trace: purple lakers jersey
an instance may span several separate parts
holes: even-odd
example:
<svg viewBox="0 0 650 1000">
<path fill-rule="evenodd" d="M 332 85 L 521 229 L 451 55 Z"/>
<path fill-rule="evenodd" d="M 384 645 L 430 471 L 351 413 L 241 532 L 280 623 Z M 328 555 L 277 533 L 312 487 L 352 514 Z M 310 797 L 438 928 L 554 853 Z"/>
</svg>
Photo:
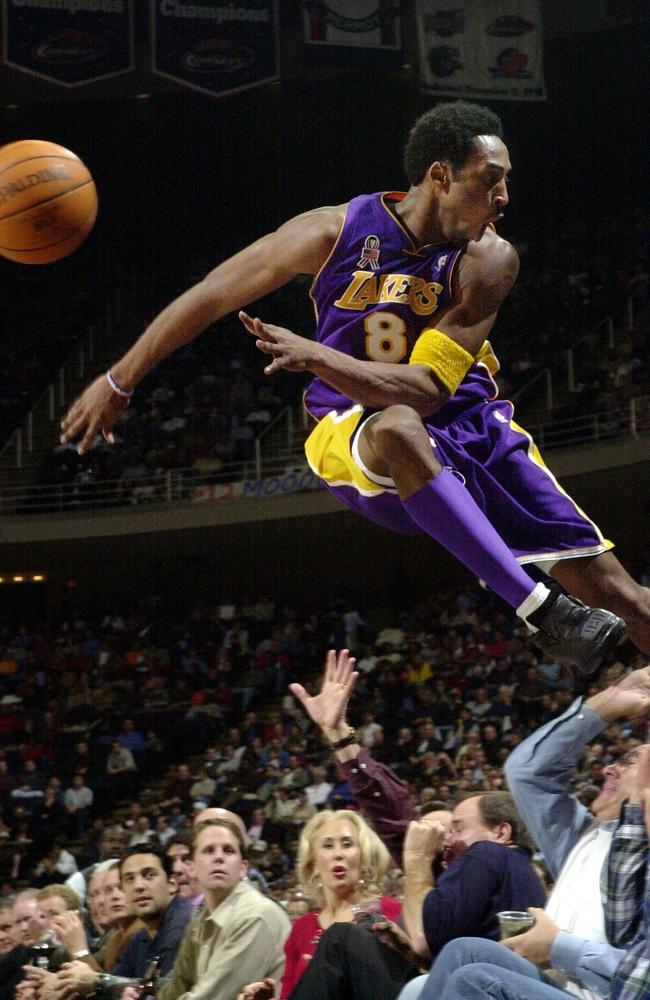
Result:
<svg viewBox="0 0 650 1000">
<path fill-rule="evenodd" d="M 401 193 L 361 195 L 350 201 L 334 248 L 313 282 L 311 293 L 317 316 L 317 341 L 360 360 L 407 363 L 416 340 L 424 328 L 435 326 L 434 315 L 449 306 L 452 300 L 451 282 L 454 270 L 465 248 L 452 243 L 439 243 L 418 248 L 391 208 L 405 196 Z M 331 410 L 344 411 L 354 402 L 319 378 L 314 378 L 305 394 L 305 406 L 318 420 Z M 494 365 L 472 366 L 457 395 L 469 390 L 485 399 L 495 396 L 495 387 L 487 370 L 495 371 L 499 366 L 494 358 Z M 478 377 L 481 385 L 470 386 L 473 376 Z M 445 411 L 456 397 L 444 404 Z"/>
</svg>

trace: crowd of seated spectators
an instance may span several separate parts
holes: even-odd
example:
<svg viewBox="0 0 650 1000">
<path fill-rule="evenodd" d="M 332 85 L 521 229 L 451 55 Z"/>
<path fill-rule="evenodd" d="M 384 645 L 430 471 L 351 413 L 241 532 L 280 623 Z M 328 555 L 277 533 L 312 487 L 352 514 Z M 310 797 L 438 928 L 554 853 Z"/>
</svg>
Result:
<svg viewBox="0 0 650 1000">
<path fill-rule="evenodd" d="M 117 927 L 122 948 L 141 927 L 126 902 L 122 870 L 103 868 L 104 861 L 124 857 L 123 865 L 161 850 L 160 879 L 176 874 L 175 889 L 194 905 L 207 897 L 182 861 L 192 849 L 225 840 L 232 855 L 249 846 L 248 884 L 298 918 L 314 904 L 313 888 L 299 882 L 301 832 L 323 810 L 357 813 L 360 806 L 344 766 L 334 760 L 318 726 L 288 688 L 295 681 L 317 692 L 326 649 L 348 647 L 356 656 L 359 675 L 350 717 L 362 749 L 396 773 L 417 814 L 451 809 L 470 795 L 504 792 L 504 761 L 531 732 L 567 709 L 581 685 L 533 646 L 520 625 L 494 596 L 470 583 L 463 588 L 434 595 L 420 606 L 401 613 L 362 609 L 341 598 L 325 608 L 302 610 L 279 606 L 267 598 L 195 609 L 179 620 L 160 614 L 152 601 L 130 610 L 110 609 L 93 621 L 72 614 L 48 627 L 3 626 L 0 635 L 3 695 L 0 701 L 0 918 L 4 907 L 16 923 L 11 943 L 33 949 L 53 926 L 62 942 L 79 940 L 78 918 L 60 915 L 80 908 L 55 889 L 68 882 L 84 893 L 92 876 L 106 875 L 104 925 L 93 920 L 96 936 Z M 571 785 L 583 803 L 590 804 L 602 788 L 604 766 L 649 739 L 646 719 L 613 724 L 585 747 Z M 605 678 L 612 684 L 638 661 L 632 647 L 622 646 L 606 667 Z M 400 899 L 404 889 L 396 860 L 378 891 Z M 97 980 L 105 966 L 76 969 L 82 948 L 67 947 L 76 970 L 59 973 Z M 200 823 L 206 811 L 234 815 L 242 830 Z M 276 951 L 265 974 L 278 976 Z M 44 903 L 53 893 L 57 901 L 43 917 Z M 30 1000 L 29 983 L 16 996 Z M 0 981 L 2 977 L 2 936 L 0 932 Z M 395 916 L 387 902 L 382 912 Z M 30 920 L 18 923 L 24 909 Z"/>
<path fill-rule="evenodd" d="M 151 609 L 107 612 L 100 621 L 68 620 L 51 629 L 4 626 L 0 637 L 3 696 L 0 700 L 0 790 L 5 878 L 42 881 L 66 877 L 76 862 L 64 845 L 73 840 L 81 865 L 95 859 L 99 834 L 116 801 L 124 805 L 126 828 L 147 838 L 191 825 L 194 811 L 206 804 L 225 806 L 245 815 L 256 840 L 268 844 L 260 858 L 260 871 L 271 884 L 285 879 L 293 866 L 296 831 L 320 806 L 348 807 L 354 800 L 305 713 L 288 690 L 289 683 L 317 678 L 326 648 L 346 646 L 357 653 L 359 674 L 356 720 L 362 744 L 379 760 L 390 764 L 419 800 L 454 800 L 470 790 L 503 788 L 502 764 L 510 751 L 537 725 L 565 708 L 574 696 L 574 680 L 533 646 L 510 612 L 479 588 L 469 585 L 383 624 L 368 625 L 348 602 L 334 602 L 330 608 L 300 614 L 262 597 L 247 605 L 196 609 L 183 620 L 165 624 Z M 161 790 L 157 799 L 138 806 L 139 796 L 154 780 Z M 587 760 L 581 778 L 586 787 L 598 782 L 598 768 Z"/>
</svg>

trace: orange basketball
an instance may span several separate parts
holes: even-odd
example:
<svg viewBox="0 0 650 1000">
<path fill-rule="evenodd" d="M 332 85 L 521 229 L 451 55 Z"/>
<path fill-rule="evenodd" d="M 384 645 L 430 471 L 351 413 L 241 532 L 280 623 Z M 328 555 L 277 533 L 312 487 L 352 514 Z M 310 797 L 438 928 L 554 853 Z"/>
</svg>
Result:
<svg viewBox="0 0 650 1000">
<path fill-rule="evenodd" d="M 0 147 L 0 254 L 8 259 L 29 264 L 43 264 L 59 260 L 76 249 L 92 229 L 97 213 L 97 195 L 93 178 L 85 165 L 74 153 L 55 143 L 38 140 L 21 140 Z"/>
</svg>

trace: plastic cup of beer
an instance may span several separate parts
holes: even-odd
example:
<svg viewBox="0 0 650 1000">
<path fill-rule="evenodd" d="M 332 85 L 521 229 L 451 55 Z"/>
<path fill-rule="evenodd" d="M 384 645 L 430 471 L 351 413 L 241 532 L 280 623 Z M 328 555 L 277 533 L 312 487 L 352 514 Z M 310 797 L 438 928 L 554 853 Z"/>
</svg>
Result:
<svg viewBox="0 0 650 1000">
<path fill-rule="evenodd" d="M 534 923 L 534 917 L 530 913 L 523 911 L 502 911 L 497 914 L 500 926 L 500 939 L 503 940 L 523 933 L 531 928 Z"/>
<path fill-rule="evenodd" d="M 369 925 L 373 923 L 381 921 L 384 919 L 381 908 L 381 900 L 378 898 L 373 898 L 351 906 L 355 923 L 365 925 Z"/>
</svg>

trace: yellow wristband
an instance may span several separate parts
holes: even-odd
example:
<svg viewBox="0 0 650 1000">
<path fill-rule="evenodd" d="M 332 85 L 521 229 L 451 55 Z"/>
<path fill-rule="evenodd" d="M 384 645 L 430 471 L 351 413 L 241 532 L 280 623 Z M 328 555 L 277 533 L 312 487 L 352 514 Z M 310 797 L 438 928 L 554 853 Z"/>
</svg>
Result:
<svg viewBox="0 0 650 1000">
<path fill-rule="evenodd" d="M 434 328 L 429 328 L 422 331 L 414 346 L 408 364 L 423 364 L 429 367 L 440 381 L 449 391 L 452 396 L 474 361 L 473 356 L 461 346 L 444 333 Z"/>
</svg>

